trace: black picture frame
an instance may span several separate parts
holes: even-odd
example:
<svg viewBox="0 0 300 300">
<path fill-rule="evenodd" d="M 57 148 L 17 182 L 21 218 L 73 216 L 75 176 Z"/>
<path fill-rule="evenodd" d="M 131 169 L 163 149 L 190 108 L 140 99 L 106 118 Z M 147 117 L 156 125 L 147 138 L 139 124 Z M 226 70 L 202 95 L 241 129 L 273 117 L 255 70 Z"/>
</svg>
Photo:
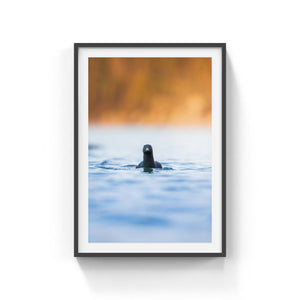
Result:
<svg viewBox="0 0 300 300">
<path fill-rule="evenodd" d="M 226 43 L 74 43 L 74 257 L 225 257 L 226 255 Z M 123 253 L 81 253 L 78 249 L 78 234 L 79 230 L 78 213 L 78 161 L 78 82 L 78 68 L 79 48 L 92 48 L 96 47 L 147 47 L 192 47 L 215 48 L 220 48 L 222 52 L 222 132 L 222 210 L 222 232 L 221 230 L 222 240 L 221 252 L 205 253 Z"/>
</svg>

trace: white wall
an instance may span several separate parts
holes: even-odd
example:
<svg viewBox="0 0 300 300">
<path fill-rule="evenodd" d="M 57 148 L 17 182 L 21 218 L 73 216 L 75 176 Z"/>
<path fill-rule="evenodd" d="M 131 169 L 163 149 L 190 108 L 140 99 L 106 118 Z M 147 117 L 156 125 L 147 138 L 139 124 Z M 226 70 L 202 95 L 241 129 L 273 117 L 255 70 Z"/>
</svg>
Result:
<svg viewBox="0 0 300 300">
<path fill-rule="evenodd" d="M 0 160 L 1 183 L 0 194 L 0 267 L 0 299 L 221 299 L 258 299 L 279 297 L 289 299 L 299 298 L 300 243 L 299 239 L 300 215 L 300 157 L 299 131 L 300 127 L 300 72 L 299 7 L 296 1 L 151 1 L 35 1 L 2 1 L 0 8 L 0 100 L 0 135 L 1 139 Z M 226 42 L 228 49 L 228 236 L 228 254 L 227 258 L 113 259 L 76 259 L 72 257 L 73 233 L 73 42 Z"/>
</svg>

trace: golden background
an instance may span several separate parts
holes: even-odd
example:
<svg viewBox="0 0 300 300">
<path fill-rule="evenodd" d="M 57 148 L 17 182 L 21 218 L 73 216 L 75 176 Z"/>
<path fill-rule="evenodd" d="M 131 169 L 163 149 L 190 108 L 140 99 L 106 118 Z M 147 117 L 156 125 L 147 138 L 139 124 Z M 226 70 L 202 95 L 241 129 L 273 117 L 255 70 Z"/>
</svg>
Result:
<svg viewBox="0 0 300 300">
<path fill-rule="evenodd" d="M 211 125 L 211 58 L 89 58 L 89 122 L 107 124 L 142 124 L 207 125 Z"/>
</svg>

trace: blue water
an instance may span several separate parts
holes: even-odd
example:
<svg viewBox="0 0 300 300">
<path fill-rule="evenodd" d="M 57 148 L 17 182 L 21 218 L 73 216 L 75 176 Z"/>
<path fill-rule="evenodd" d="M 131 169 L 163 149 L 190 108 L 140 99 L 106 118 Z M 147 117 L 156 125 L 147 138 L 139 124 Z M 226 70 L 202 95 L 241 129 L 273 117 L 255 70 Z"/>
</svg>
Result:
<svg viewBox="0 0 300 300">
<path fill-rule="evenodd" d="M 211 130 L 206 128 L 150 127 L 127 126 L 113 127 L 104 127 L 89 126 L 89 242 L 211 242 L 211 196 L 212 192 L 211 175 Z M 153 148 L 154 158 L 162 164 L 163 169 L 136 169 L 136 166 L 143 158 L 142 148 L 144 144 L 151 144 Z"/>
</svg>

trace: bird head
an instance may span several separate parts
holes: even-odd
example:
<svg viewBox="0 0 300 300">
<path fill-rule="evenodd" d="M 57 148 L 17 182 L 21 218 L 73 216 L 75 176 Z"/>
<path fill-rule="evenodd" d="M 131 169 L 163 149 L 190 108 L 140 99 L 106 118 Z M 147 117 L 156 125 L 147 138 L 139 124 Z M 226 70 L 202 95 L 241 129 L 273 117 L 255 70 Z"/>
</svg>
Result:
<svg viewBox="0 0 300 300">
<path fill-rule="evenodd" d="M 144 145 L 143 149 L 143 153 L 149 155 L 151 155 L 153 152 L 152 146 L 148 144 L 147 144 L 145 145 Z"/>
</svg>

